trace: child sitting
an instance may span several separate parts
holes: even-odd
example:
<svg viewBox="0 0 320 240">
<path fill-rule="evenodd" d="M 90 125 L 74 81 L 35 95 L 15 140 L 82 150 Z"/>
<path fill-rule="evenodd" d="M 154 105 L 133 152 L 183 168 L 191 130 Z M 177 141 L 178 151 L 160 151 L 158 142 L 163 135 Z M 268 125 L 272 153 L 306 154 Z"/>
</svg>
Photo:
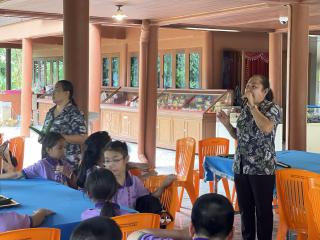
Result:
<svg viewBox="0 0 320 240">
<path fill-rule="evenodd" d="M 109 132 L 104 131 L 100 131 L 92 134 L 85 140 L 85 149 L 83 155 L 82 161 L 81 161 L 78 169 L 77 180 L 77 186 L 81 189 L 83 189 L 85 184 L 86 178 L 92 171 L 101 167 L 104 167 L 104 160 L 103 156 L 102 151 L 109 142 L 111 142 L 111 138 L 108 133 Z M 141 163 L 128 163 L 128 168 L 135 168 L 140 170 L 143 172 L 149 170 L 147 164 Z"/>
<path fill-rule="evenodd" d="M 93 217 L 95 218 L 88 219 L 80 223 L 73 231 L 71 235 L 70 240 L 121 240 L 122 238 L 122 233 L 119 227 L 115 221 L 111 219 L 104 217 Z"/>
<path fill-rule="evenodd" d="M 60 183 L 67 184 L 71 186 L 72 182 L 73 174 L 71 165 L 64 158 L 65 145 L 65 141 L 62 135 L 54 132 L 48 133 L 43 141 L 43 146 L 44 146 L 48 156 L 34 164 L 28 167 L 23 169 L 22 171 L 16 172 L 7 173 L 0 175 L 0 179 L 15 179 L 19 178 L 24 177 L 28 179 L 37 178 L 52 180 Z"/>
<path fill-rule="evenodd" d="M 46 209 L 37 209 L 32 216 L 24 215 L 19 214 L 15 212 L 10 212 L 0 213 L 0 232 L 3 232 L 13 230 L 26 228 L 35 227 L 39 226 L 42 223 L 46 216 L 53 214 L 54 213 L 50 210 Z"/>
<path fill-rule="evenodd" d="M 95 203 L 95 209 L 88 209 L 84 211 L 81 215 L 81 219 L 83 220 L 97 216 L 102 215 L 100 216 L 112 217 L 129 213 L 128 211 L 121 209 L 119 205 L 111 202 L 112 197 L 114 196 L 117 191 L 119 186 L 112 172 L 106 169 L 97 169 L 88 175 L 85 185 L 85 190 L 87 194 Z"/>
<path fill-rule="evenodd" d="M 129 160 L 127 143 L 118 141 L 113 141 L 106 146 L 104 150 L 104 158 L 105 168 L 109 169 L 114 175 L 117 181 L 120 186 L 117 192 L 113 198 L 113 202 L 114 202 L 120 205 L 135 209 L 141 212 L 148 212 L 148 210 L 144 211 L 143 209 L 136 209 L 136 203 L 139 198 L 146 196 L 147 201 L 150 203 L 150 198 L 154 197 L 159 198 L 167 186 L 169 186 L 176 178 L 175 174 L 169 175 L 162 184 L 155 192 L 151 193 L 145 188 L 142 181 L 137 177 L 130 174 L 127 170 L 127 164 Z"/>
</svg>

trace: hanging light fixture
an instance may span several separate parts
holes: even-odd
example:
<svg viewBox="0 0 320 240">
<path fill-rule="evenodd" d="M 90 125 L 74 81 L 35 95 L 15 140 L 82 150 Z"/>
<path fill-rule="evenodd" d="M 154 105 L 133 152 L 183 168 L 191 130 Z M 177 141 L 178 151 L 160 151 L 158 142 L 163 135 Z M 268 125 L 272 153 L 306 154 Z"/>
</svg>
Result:
<svg viewBox="0 0 320 240">
<path fill-rule="evenodd" d="M 113 18 L 117 20 L 117 21 L 121 21 L 128 16 L 126 15 L 125 15 L 121 9 L 121 7 L 124 5 L 115 5 L 119 8 L 115 11 L 117 12 L 111 17 Z"/>
</svg>

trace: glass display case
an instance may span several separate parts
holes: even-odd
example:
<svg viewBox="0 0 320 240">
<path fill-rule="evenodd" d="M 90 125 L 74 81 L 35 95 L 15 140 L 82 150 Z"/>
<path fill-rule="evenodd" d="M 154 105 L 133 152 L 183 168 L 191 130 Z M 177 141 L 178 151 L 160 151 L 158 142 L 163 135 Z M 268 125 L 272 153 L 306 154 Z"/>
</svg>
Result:
<svg viewBox="0 0 320 240">
<path fill-rule="evenodd" d="M 171 89 L 160 90 L 162 89 L 158 90 L 157 104 L 158 110 L 173 110 L 178 111 L 201 112 L 206 112 L 210 113 L 218 111 L 225 106 L 229 106 L 232 104 L 233 96 L 232 91 L 222 90 L 193 90 Z M 137 108 L 139 103 L 138 89 L 130 88 L 108 88 L 103 91 L 101 95 L 101 103 L 108 104 L 115 104 L 125 106 L 132 108 Z"/>
<path fill-rule="evenodd" d="M 307 122 L 310 123 L 320 123 L 320 106 L 312 105 L 308 105 L 307 108 Z"/>
</svg>

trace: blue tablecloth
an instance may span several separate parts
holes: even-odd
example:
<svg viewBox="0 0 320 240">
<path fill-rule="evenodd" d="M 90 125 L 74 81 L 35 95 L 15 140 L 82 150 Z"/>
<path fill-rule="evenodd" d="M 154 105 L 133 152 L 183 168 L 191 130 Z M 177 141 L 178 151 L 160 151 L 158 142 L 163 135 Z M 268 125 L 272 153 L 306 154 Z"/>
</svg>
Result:
<svg viewBox="0 0 320 240">
<path fill-rule="evenodd" d="M 9 208 L 1 209 L 0 212 L 11 211 L 15 211 L 22 214 L 32 215 L 33 211 L 39 208 L 47 208 L 54 211 L 56 214 L 46 218 L 41 227 L 51 227 L 60 228 L 62 236 L 60 240 L 68 240 L 73 229 L 80 221 L 81 212 L 88 208 L 94 207 L 94 205 L 87 197 L 84 193 L 70 188 L 52 181 L 29 179 L 27 180 L 0 180 L 0 194 L 12 198 L 21 204 L 20 206 Z"/>
<path fill-rule="evenodd" d="M 306 152 L 300 151 L 295 151 L 291 150 L 289 151 L 282 151 L 276 152 L 277 157 L 277 161 L 284 163 L 291 166 L 293 168 L 302 169 L 318 173 L 320 174 L 320 154 Z M 205 181 L 212 181 L 214 174 L 221 177 L 225 177 L 229 179 L 233 179 L 233 172 L 232 167 L 233 163 L 233 159 L 226 158 L 222 157 L 218 157 L 206 157 L 204 162 L 205 176 Z"/>
</svg>

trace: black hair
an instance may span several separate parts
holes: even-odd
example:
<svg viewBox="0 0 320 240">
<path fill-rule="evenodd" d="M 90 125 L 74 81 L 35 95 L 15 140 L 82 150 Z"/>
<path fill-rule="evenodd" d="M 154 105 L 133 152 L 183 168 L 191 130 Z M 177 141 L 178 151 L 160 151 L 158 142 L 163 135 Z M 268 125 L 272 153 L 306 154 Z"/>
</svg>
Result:
<svg viewBox="0 0 320 240">
<path fill-rule="evenodd" d="M 86 220 L 80 223 L 73 231 L 71 235 L 70 240 L 121 240 L 122 238 L 122 233 L 119 226 L 118 225 L 115 221 L 109 218 L 98 216 L 99 217 L 94 217 Z"/>
<path fill-rule="evenodd" d="M 118 152 L 122 154 L 124 158 L 128 156 L 128 147 L 126 143 L 125 142 L 117 141 L 111 141 L 113 142 L 109 142 L 103 150 L 103 153 L 107 151 L 113 151 Z"/>
<path fill-rule="evenodd" d="M 97 164 L 102 154 L 102 149 L 111 141 L 111 137 L 109 136 L 108 132 L 104 131 L 99 131 L 92 134 L 86 139 L 84 143 L 86 146 L 86 150 L 84 151 L 83 158 L 79 166 L 78 170 L 77 181 L 77 185 L 81 188 L 83 188 L 86 180 L 87 172 L 90 169 Z"/>
<path fill-rule="evenodd" d="M 234 218 L 234 211 L 233 207 L 227 198 L 221 195 L 214 193 L 209 193 L 201 196 L 197 199 L 193 206 L 191 216 L 191 220 L 193 225 L 195 229 L 196 234 L 200 234 L 210 238 L 216 237 L 219 238 L 226 238 L 232 230 L 233 226 Z"/>
<path fill-rule="evenodd" d="M 103 215 L 106 216 L 111 217 L 119 215 L 119 206 L 110 202 L 112 198 L 116 193 L 118 189 L 119 185 L 115 177 L 112 172 L 107 169 L 102 168 L 93 171 L 87 178 L 85 184 L 85 190 L 88 194 L 94 201 L 99 202 L 103 202 L 104 204 L 102 208 Z"/>
<path fill-rule="evenodd" d="M 268 78 L 266 76 L 257 74 L 258 75 L 254 75 L 249 79 L 254 78 L 259 79 L 261 84 L 263 85 L 263 89 L 268 89 L 268 93 L 266 94 L 265 99 L 269 101 L 273 101 L 274 95 L 273 97 L 273 93 L 270 87 L 270 83 Z"/>
<path fill-rule="evenodd" d="M 55 84 L 60 84 L 64 92 L 65 91 L 69 91 L 69 101 L 75 106 L 77 106 L 76 102 L 74 101 L 73 94 L 74 90 L 73 89 L 73 85 L 70 81 L 66 80 L 60 80 Z"/>
<path fill-rule="evenodd" d="M 59 141 L 63 139 L 64 141 L 64 137 L 59 133 L 55 132 L 50 132 L 46 134 L 42 143 L 42 147 L 45 151 L 44 150 L 45 154 L 44 158 L 48 156 L 48 149 L 49 149 L 55 146 Z"/>
</svg>

